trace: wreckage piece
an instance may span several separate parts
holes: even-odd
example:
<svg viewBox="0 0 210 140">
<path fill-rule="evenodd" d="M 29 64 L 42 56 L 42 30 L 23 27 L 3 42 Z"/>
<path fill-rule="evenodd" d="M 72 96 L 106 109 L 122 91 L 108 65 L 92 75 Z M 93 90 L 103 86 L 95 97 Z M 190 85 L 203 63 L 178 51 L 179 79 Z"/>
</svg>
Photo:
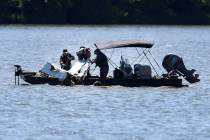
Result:
<svg viewBox="0 0 210 140">
<path fill-rule="evenodd" d="M 74 64 L 72 68 L 68 71 L 65 70 L 60 68 L 55 65 L 48 62 L 37 72 L 30 72 L 22 70 L 21 66 L 19 65 L 14 65 L 16 69 L 15 72 L 15 85 L 17 82 L 19 86 L 19 77 L 25 81 L 26 82 L 32 84 L 41 84 L 60 85 L 74 85 L 74 84 L 82 81 L 87 73 L 91 64 L 91 63 L 84 60 L 80 60 Z"/>
</svg>

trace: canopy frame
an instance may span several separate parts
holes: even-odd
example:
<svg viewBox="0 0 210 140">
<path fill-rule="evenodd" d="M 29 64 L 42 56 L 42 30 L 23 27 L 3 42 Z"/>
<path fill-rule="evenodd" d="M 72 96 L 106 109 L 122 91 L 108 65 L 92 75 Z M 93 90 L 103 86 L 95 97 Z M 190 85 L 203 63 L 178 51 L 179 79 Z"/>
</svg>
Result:
<svg viewBox="0 0 210 140">
<path fill-rule="evenodd" d="M 143 56 L 139 62 L 143 60 L 143 58 L 146 58 L 149 63 L 149 64 L 155 72 L 157 75 L 158 77 L 159 75 L 157 71 L 152 63 L 149 59 L 147 55 L 149 53 L 152 57 L 156 65 L 158 66 L 162 73 L 163 73 L 163 71 L 162 69 L 151 53 L 150 50 L 153 46 L 155 44 L 150 43 L 146 43 L 138 40 L 129 40 L 127 41 L 114 41 L 103 44 L 96 44 L 96 43 L 94 44 L 96 48 L 102 50 L 113 49 L 113 50 L 117 48 L 135 48 L 138 54 L 138 58 L 130 64 L 134 65 L 133 64 L 143 55 Z M 119 66 L 115 63 L 113 62 L 111 58 L 113 54 L 112 52 L 112 54 L 108 60 L 108 61 L 111 65 L 114 68 L 118 68 L 119 70 Z M 142 50 L 141 54 L 138 49 L 139 48 L 143 49 Z"/>
</svg>

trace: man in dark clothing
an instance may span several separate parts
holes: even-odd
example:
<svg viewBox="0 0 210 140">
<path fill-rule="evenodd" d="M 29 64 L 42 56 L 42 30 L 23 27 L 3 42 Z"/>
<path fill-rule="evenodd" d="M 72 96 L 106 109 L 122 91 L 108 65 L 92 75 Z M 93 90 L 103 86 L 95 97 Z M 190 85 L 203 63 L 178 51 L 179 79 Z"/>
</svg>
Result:
<svg viewBox="0 0 210 140">
<path fill-rule="evenodd" d="M 71 68 L 71 61 L 75 59 L 75 57 L 68 52 L 66 48 L 65 50 L 64 48 L 63 53 L 60 58 L 60 64 L 62 69 L 66 70 L 70 70 Z"/>
<path fill-rule="evenodd" d="M 102 79 L 106 79 L 106 77 L 108 73 L 109 69 L 108 60 L 105 54 L 98 49 L 97 48 L 94 52 L 95 55 L 96 53 L 96 59 L 93 61 L 96 65 L 97 66 L 100 68 L 100 78 Z"/>
</svg>

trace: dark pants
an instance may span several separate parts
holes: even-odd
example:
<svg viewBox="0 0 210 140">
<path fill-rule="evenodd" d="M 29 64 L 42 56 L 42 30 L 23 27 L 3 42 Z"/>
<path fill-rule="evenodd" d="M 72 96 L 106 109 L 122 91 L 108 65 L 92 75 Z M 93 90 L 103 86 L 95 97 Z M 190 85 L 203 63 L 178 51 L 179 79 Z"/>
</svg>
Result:
<svg viewBox="0 0 210 140">
<path fill-rule="evenodd" d="M 108 73 L 109 69 L 109 65 L 107 64 L 100 67 L 100 78 L 102 79 L 106 79 L 106 77 Z"/>
<path fill-rule="evenodd" d="M 62 65 L 61 68 L 68 71 L 69 70 L 71 69 L 71 65 Z"/>
</svg>

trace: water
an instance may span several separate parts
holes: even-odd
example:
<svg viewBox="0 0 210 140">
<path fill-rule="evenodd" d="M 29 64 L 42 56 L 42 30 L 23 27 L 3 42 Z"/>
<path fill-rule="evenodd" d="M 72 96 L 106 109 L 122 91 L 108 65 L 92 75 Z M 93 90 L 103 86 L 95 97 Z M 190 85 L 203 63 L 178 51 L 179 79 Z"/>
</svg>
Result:
<svg viewBox="0 0 210 140">
<path fill-rule="evenodd" d="M 135 26 L 23 26 L 20 25 L 16 26 L 0 26 L 0 90 L 0 139 L 8 140 L 15 139 L 22 140 L 45 139 L 67 139 L 90 140 L 151 140 L 155 139 L 158 140 L 167 139 L 171 140 L 196 139 L 203 140 L 210 139 L 210 85 L 210 72 L 209 68 L 210 64 L 209 48 L 210 40 L 210 27 L 208 26 Z M 183 88 L 163 87 L 147 87 L 129 88 L 117 86 L 111 87 L 77 86 L 72 87 L 41 85 L 28 85 L 14 86 L 14 64 L 21 64 L 25 69 L 37 71 L 48 61 L 57 65 L 59 64 L 59 57 L 63 48 L 67 48 L 70 52 L 75 53 L 81 45 L 89 46 L 93 50 L 94 48 L 93 43 L 98 42 L 103 42 L 121 39 L 140 39 L 156 43 L 151 52 L 160 64 L 165 54 L 171 52 L 182 56 L 188 68 L 196 68 L 200 76 L 201 82 Z M 122 51 L 116 51 L 113 56 L 115 61 Z M 126 56 L 133 56 L 129 51 L 123 50 Z"/>
</svg>

